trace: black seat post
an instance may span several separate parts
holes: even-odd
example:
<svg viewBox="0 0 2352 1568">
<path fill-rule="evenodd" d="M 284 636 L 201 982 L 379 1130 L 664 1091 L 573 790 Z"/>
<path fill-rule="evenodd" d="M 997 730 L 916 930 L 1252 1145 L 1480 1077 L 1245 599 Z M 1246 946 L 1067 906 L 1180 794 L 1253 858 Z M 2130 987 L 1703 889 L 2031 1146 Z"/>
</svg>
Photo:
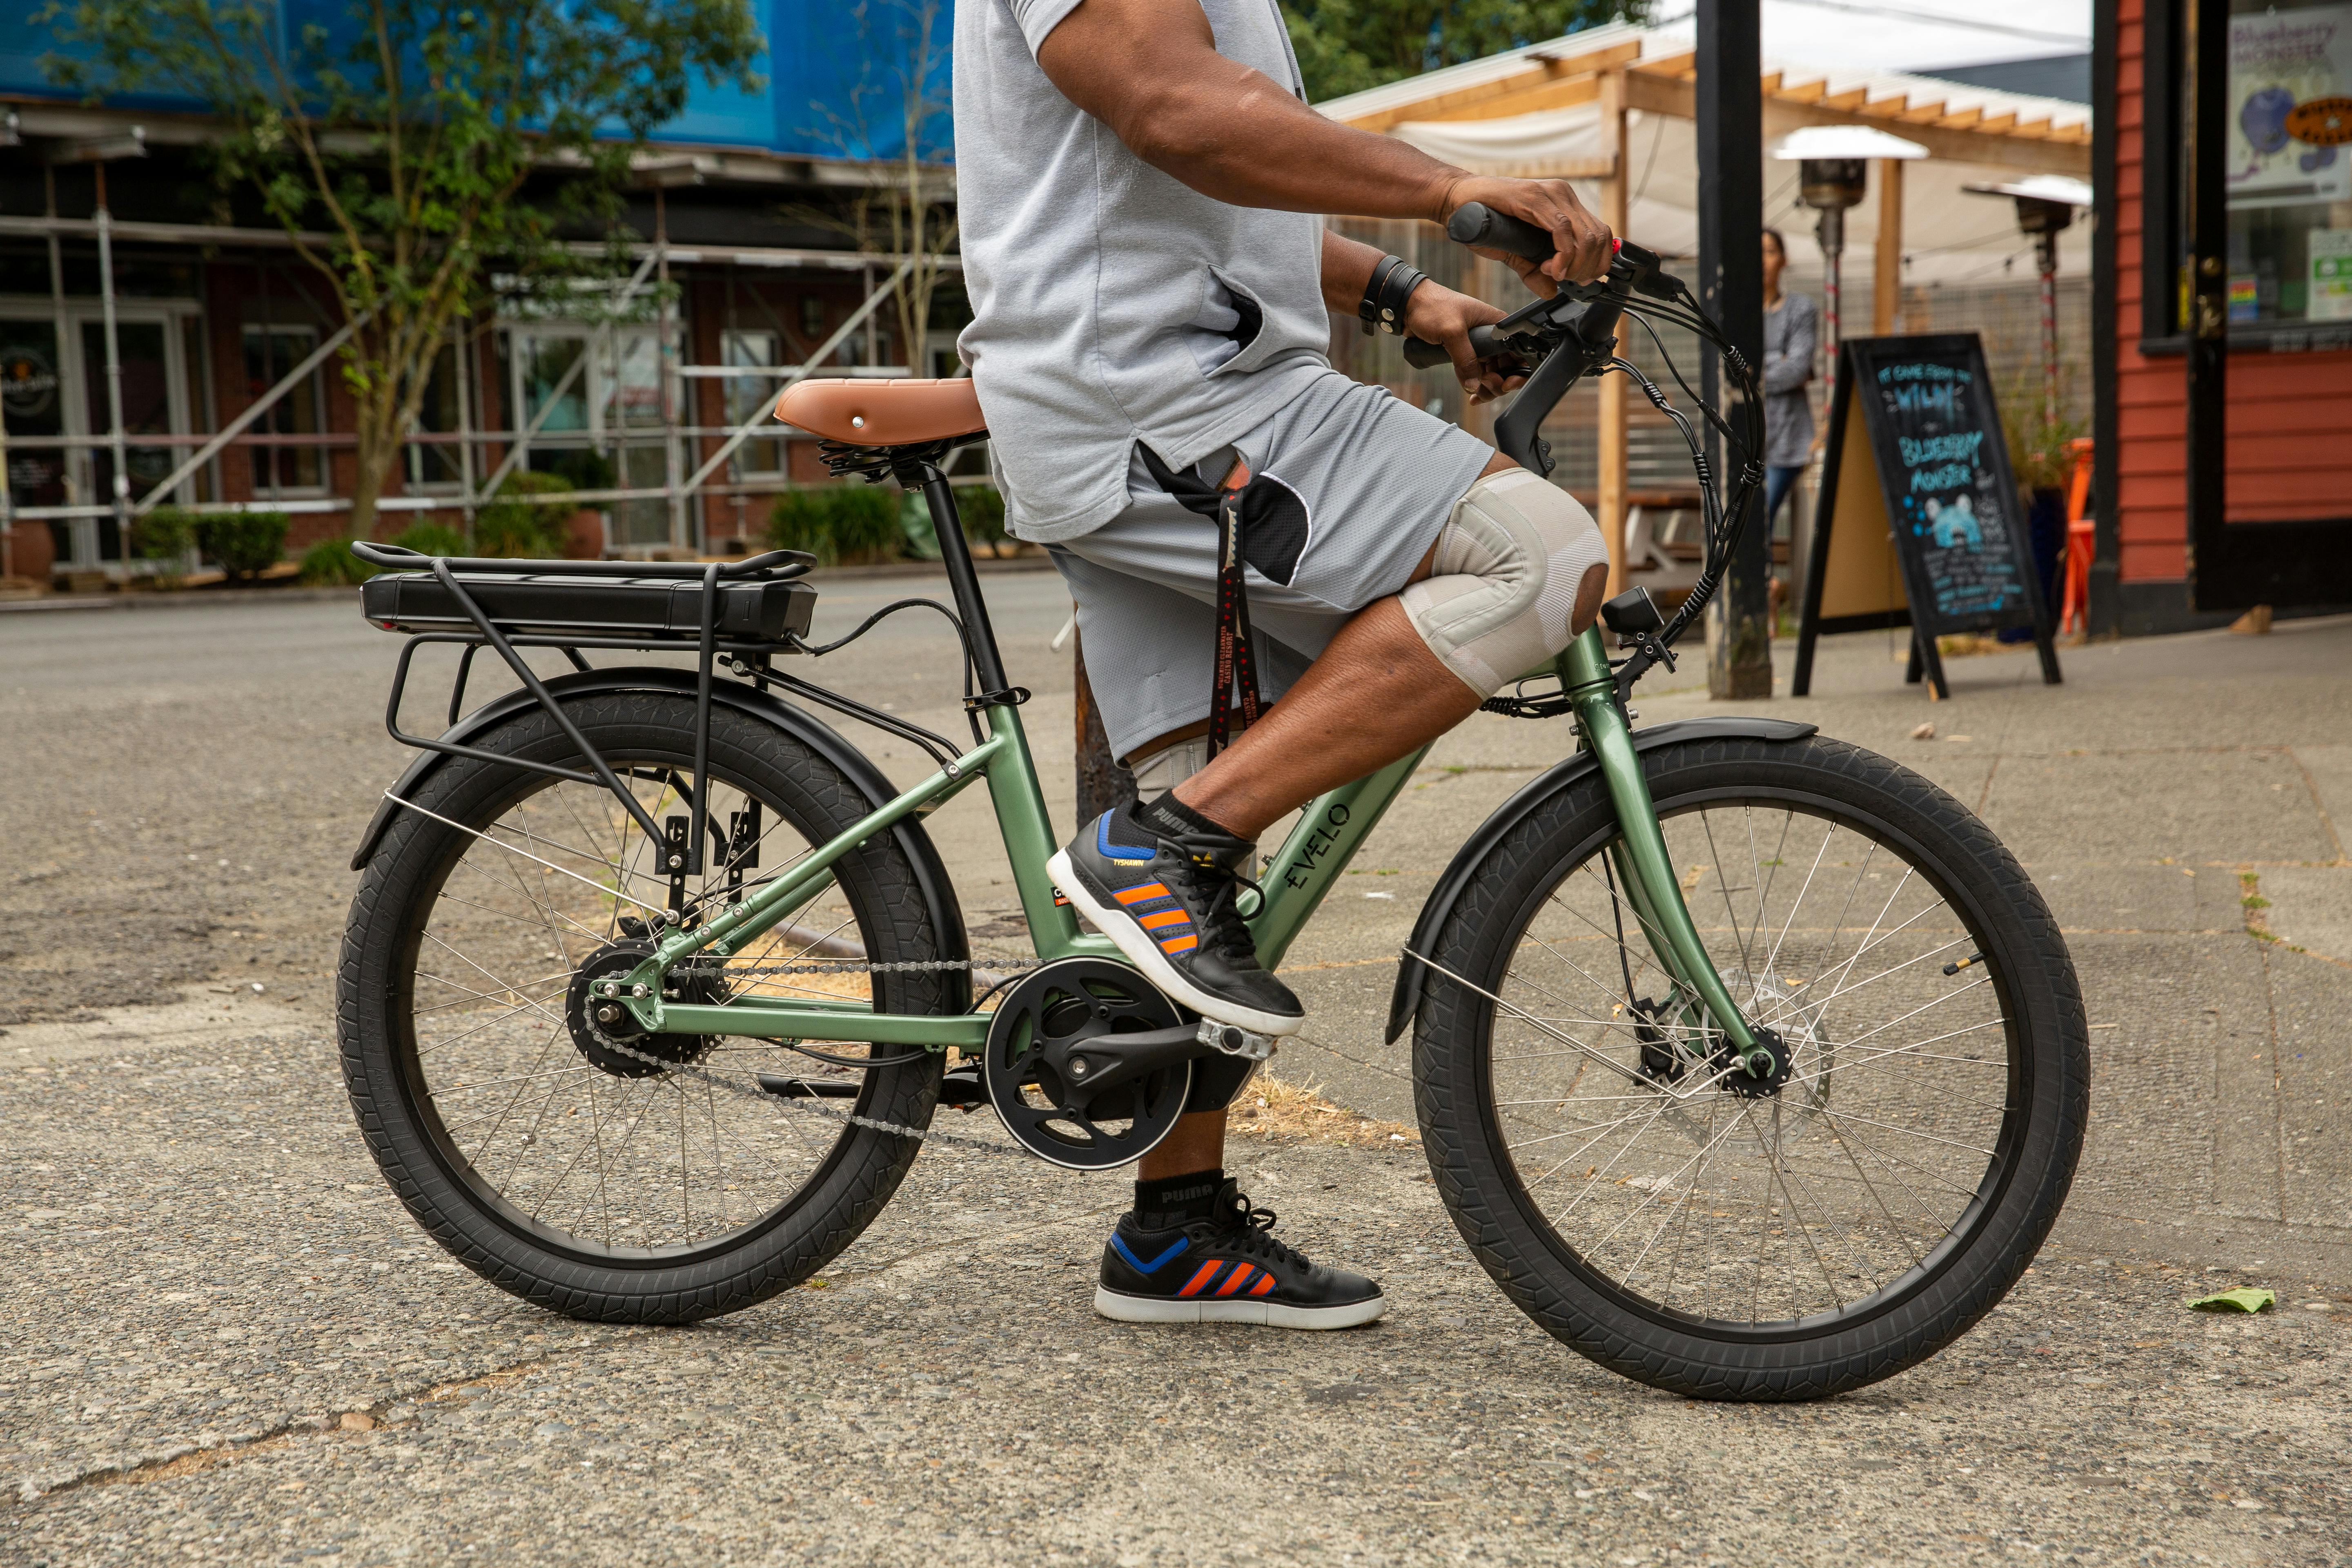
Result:
<svg viewBox="0 0 2352 1568">
<path fill-rule="evenodd" d="M 899 465 L 895 472 L 904 485 L 910 478 L 920 484 L 933 525 L 958 610 L 967 630 L 978 682 L 982 692 L 1004 691 L 1010 685 L 1002 659 L 950 483 L 935 463 L 923 459 Z"/>
</svg>

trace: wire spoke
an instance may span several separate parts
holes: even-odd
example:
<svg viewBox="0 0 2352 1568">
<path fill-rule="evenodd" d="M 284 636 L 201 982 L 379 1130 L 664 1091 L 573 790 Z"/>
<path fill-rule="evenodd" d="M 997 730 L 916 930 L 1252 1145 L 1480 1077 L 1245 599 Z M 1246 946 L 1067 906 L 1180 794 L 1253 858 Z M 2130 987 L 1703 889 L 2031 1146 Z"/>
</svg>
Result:
<svg viewBox="0 0 2352 1568">
<path fill-rule="evenodd" d="M 1978 1190 L 1937 1168 L 1995 1159 L 2004 1096 L 1984 1077 L 1947 1083 L 1950 1069 L 2005 1067 L 1996 1037 L 2013 1025 L 1990 973 L 1944 987 L 1931 967 L 1980 940 L 1916 863 L 1832 807 L 1736 795 L 1662 816 L 1670 866 L 1688 877 L 1686 902 L 1718 910 L 1723 923 L 1696 928 L 1751 1026 L 1774 1030 L 1792 1057 L 1787 1080 L 1767 1094 L 1723 1064 L 1722 1037 L 1690 1011 L 1696 998 L 1660 961 L 1655 931 L 1606 842 L 1554 874 L 1491 994 L 1432 963 L 1428 967 L 1488 1000 L 1486 1100 L 1502 1157 L 1516 1165 L 1517 1198 L 1574 1253 L 1628 1290 L 1676 1310 L 1763 1323 L 1844 1309 L 1918 1287 L 1932 1240 L 1967 1220 Z M 1662 976 L 1664 1001 L 1632 1008 Z M 1725 859 L 1745 839 L 1745 875 Z"/>
</svg>

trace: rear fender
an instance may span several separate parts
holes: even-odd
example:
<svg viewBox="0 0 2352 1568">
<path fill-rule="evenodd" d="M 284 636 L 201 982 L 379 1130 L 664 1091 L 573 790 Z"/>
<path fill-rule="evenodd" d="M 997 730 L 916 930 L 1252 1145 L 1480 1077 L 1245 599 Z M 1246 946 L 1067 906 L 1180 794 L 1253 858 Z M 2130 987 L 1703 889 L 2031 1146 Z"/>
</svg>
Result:
<svg viewBox="0 0 2352 1568">
<path fill-rule="evenodd" d="M 840 733 L 804 710 L 743 683 L 722 679 L 712 682 L 712 701 L 783 731 L 831 763 L 853 783 L 873 810 L 885 805 L 899 793 L 877 767 Z M 961 961 L 969 957 L 968 939 L 954 889 L 933 843 L 919 821 L 908 819 L 890 830 L 912 867 L 943 957 Z M 642 666 L 573 672 L 544 681 L 551 694 L 560 700 L 634 691 L 665 692 L 692 697 L 698 688 L 695 672 Z M 400 805 L 433 772 L 451 760 L 444 753 L 421 751 L 380 803 L 350 864 L 354 871 L 366 868 Z M 440 738 L 451 743 L 467 743 L 538 703 L 528 690 L 517 689 L 491 700 L 466 716 Z M 969 974 L 960 975 L 951 1011 L 969 1007 Z"/>
<path fill-rule="evenodd" d="M 1598 759 L 1590 752 L 1579 752 L 1546 771 L 1498 807 L 1459 849 L 1423 905 L 1400 963 L 1385 1037 L 1392 1043 L 1412 1025 L 1422 998 L 1427 967 L 1412 954 L 1429 952 L 1457 900 L 1480 864 L 1501 840 L 1538 809 L 1598 769 Z M 1790 721 L 1728 716 L 1672 721 L 1633 731 L 1633 744 L 1638 754 L 1673 744 L 1716 739 L 1751 739 L 1778 743 L 1802 740 L 1817 732 L 1818 725 Z"/>
</svg>

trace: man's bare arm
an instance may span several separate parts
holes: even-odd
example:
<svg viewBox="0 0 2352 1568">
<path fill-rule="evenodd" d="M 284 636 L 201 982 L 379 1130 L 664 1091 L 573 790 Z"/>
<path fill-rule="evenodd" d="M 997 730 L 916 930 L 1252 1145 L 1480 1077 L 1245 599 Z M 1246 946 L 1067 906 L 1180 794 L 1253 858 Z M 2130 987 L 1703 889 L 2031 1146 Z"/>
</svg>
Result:
<svg viewBox="0 0 2352 1568">
<path fill-rule="evenodd" d="M 1465 392 L 1474 402 L 1485 402 L 1519 384 L 1524 378 L 1505 378 L 1478 362 L 1468 347 L 1467 335 L 1472 327 L 1499 321 L 1505 313 L 1490 304 L 1429 280 L 1415 288 L 1408 301 L 1403 325 L 1406 333 L 1446 347 Z M 1323 239 L 1320 284 L 1327 307 L 1343 322 L 1354 317 L 1383 252 L 1326 229 Z"/>
<path fill-rule="evenodd" d="M 1083 0 L 1046 37 L 1037 58 L 1047 77 L 1074 104 L 1101 121 L 1138 156 L 1199 192 L 1232 205 L 1305 212 L 1444 221 L 1467 202 L 1477 201 L 1549 230 L 1559 254 L 1539 268 L 1496 252 L 1543 293 L 1561 279 L 1589 280 L 1602 274 L 1612 256 L 1611 236 L 1563 181 L 1479 177 L 1438 161 L 1402 142 L 1354 130 L 1322 117 L 1267 77 L 1217 54 L 1211 26 L 1197 0 Z"/>
</svg>

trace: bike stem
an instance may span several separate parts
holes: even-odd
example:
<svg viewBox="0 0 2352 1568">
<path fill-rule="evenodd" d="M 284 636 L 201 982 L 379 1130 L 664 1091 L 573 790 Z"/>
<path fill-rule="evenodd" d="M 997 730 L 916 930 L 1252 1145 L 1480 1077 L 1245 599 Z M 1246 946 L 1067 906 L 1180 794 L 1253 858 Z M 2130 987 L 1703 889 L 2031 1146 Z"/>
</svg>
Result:
<svg viewBox="0 0 2352 1568">
<path fill-rule="evenodd" d="M 1698 935 L 1682 895 L 1640 760 L 1633 743 L 1630 720 L 1621 701 L 1598 626 L 1587 629 L 1560 657 L 1558 666 L 1565 691 L 1580 724 L 1582 743 L 1593 752 L 1619 821 L 1626 899 L 1667 973 L 1696 999 L 1740 1056 L 1751 1076 L 1770 1077 L 1775 1065 L 1731 999 Z"/>
</svg>

